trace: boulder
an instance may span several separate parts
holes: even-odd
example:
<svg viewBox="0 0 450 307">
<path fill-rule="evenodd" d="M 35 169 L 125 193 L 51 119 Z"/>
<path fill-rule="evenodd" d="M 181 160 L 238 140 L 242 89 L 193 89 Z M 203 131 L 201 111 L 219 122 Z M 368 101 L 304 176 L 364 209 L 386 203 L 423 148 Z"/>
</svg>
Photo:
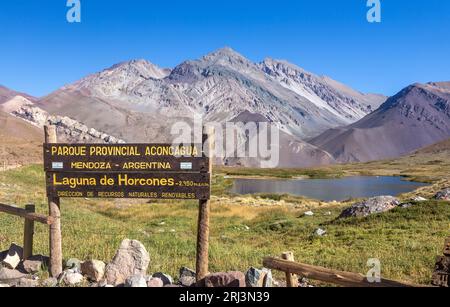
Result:
<svg viewBox="0 0 450 307">
<path fill-rule="evenodd" d="M 0 288 L 9 288 L 10 286 L 11 285 L 5 284 L 1 284 L 0 282 Z"/>
<path fill-rule="evenodd" d="M 196 277 L 188 276 L 182 276 L 179 280 L 179 284 L 184 287 L 193 287 L 196 283 Z"/>
<path fill-rule="evenodd" d="M 450 201 L 450 188 L 447 188 L 440 191 L 436 194 L 434 198 L 437 200 L 439 200 Z"/>
<path fill-rule="evenodd" d="M 12 244 L 2 262 L 3 265 L 7 268 L 11 269 L 15 269 L 20 263 L 23 257 L 23 248 L 15 244 Z"/>
<path fill-rule="evenodd" d="M 316 236 L 320 236 L 320 237 L 325 235 L 327 232 L 327 231 L 321 228 L 319 228 L 315 230 L 314 235 Z"/>
<path fill-rule="evenodd" d="M 247 287 L 263 287 L 264 281 L 265 275 L 266 277 L 266 272 L 263 271 L 253 267 L 252 267 L 246 272 L 245 276 L 246 284 Z"/>
<path fill-rule="evenodd" d="M 76 258 L 70 258 L 70 259 L 66 261 L 65 269 L 75 270 L 76 272 L 81 273 L 81 267 L 82 261 Z"/>
<path fill-rule="evenodd" d="M 308 211 L 304 213 L 304 216 L 310 216 L 308 217 L 313 216 L 314 216 L 314 213 L 312 211 Z"/>
<path fill-rule="evenodd" d="M 346 209 L 342 212 L 339 218 L 355 217 L 366 217 L 373 214 L 384 212 L 391 210 L 397 207 L 400 203 L 398 199 L 394 197 L 390 196 L 379 196 L 357 203 Z"/>
<path fill-rule="evenodd" d="M 417 202 L 422 202 L 427 201 L 427 199 L 423 197 L 419 196 L 417 196 L 413 198 L 412 201 Z"/>
<path fill-rule="evenodd" d="M 193 270 L 186 267 L 182 267 L 179 272 L 180 272 L 180 277 L 179 275 L 180 279 L 182 277 L 194 277 L 195 279 L 196 275 L 196 272 Z"/>
<path fill-rule="evenodd" d="M 33 274 L 39 272 L 43 269 L 44 266 L 48 266 L 49 260 L 49 258 L 45 256 L 39 255 L 35 255 L 24 261 L 23 260 L 22 266 L 23 270 L 28 273 Z"/>
<path fill-rule="evenodd" d="M 21 278 L 17 284 L 16 283 L 16 287 L 23 288 L 31 288 L 38 287 L 39 285 L 39 281 L 37 280 L 26 278 Z"/>
<path fill-rule="evenodd" d="M 104 262 L 97 260 L 88 260 L 90 261 L 86 261 L 81 264 L 81 271 L 83 275 L 91 281 L 96 282 L 98 282 L 102 280 L 104 276 L 106 264 Z"/>
<path fill-rule="evenodd" d="M 148 253 L 143 245 L 139 241 L 126 239 L 121 244 L 112 261 L 106 266 L 105 277 L 107 284 L 118 286 L 119 285 L 124 284 L 127 278 L 139 274 L 145 276 L 147 270 L 150 262 L 150 258 Z"/>
<path fill-rule="evenodd" d="M 62 273 L 63 274 L 62 281 L 65 285 L 72 286 L 77 285 L 82 283 L 84 279 L 83 275 L 73 270 L 68 270 Z"/>
<path fill-rule="evenodd" d="M 153 278 L 158 278 L 162 280 L 164 286 L 173 284 L 173 279 L 170 275 L 159 272 L 152 275 Z"/>
<path fill-rule="evenodd" d="M 159 288 L 164 287 L 164 285 L 163 281 L 159 278 L 158 278 L 150 277 L 147 282 L 147 286 L 151 288 Z"/>
<path fill-rule="evenodd" d="M 8 283 L 13 281 L 17 281 L 21 279 L 21 278 L 25 278 L 29 275 L 21 273 L 17 270 L 13 270 L 5 267 L 4 268 L 0 268 L 0 281 Z"/>
<path fill-rule="evenodd" d="M 201 281 L 197 285 L 201 287 L 246 287 L 245 276 L 242 272 L 225 272 L 219 273 L 211 274 L 207 276 Z"/>
<path fill-rule="evenodd" d="M 261 270 L 266 273 L 263 283 L 263 287 L 273 287 L 274 280 L 273 279 L 272 271 L 270 269 L 264 268 Z"/>
<path fill-rule="evenodd" d="M 137 274 L 126 279 L 124 286 L 126 287 L 133 288 L 139 288 L 143 287 L 143 288 L 147 287 L 147 282 L 144 276 L 142 275 Z"/>
</svg>

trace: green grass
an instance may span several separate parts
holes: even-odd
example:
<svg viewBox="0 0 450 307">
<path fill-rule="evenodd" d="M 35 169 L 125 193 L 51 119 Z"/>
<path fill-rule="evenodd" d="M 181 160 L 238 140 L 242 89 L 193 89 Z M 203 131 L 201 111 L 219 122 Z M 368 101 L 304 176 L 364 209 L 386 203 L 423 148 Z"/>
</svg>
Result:
<svg viewBox="0 0 450 307">
<path fill-rule="evenodd" d="M 397 209 L 388 213 L 357 219 L 335 220 L 343 208 L 342 204 L 329 205 L 314 209 L 314 217 L 303 217 L 303 211 L 288 206 L 268 207 L 253 207 L 233 204 L 230 197 L 230 205 L 212 201 L 210 271 L 245 270 L 251 266 L 262 267 L 262 259 L 267 256 L 277 256 L 286 251 L 294 251 L 297 261 L 336 269 L 364 273 L 368 270 L 366 263 L 369 258 L 381 259 L 383 277 L 425 284 L 429 283 L 434 265 L 435 256 L 441 254 L 444 241 L 450 227 L 450 203 L 429 201 L 408 209 Z M 133 200 L 101 200 L 63 199 L 61 204 L 62 214 L 63 249 L 65 258 L 74 257 L 85 259 L 92 258 L 109 261 L 124 238 L 138 239 L 145 245 L 151 256 L 150 272 L 163 271 L 176 276 L 180 266 L 194 267 L 195 261 L 197 202 L 176 202 L 170 201 L 145 203 Z M 39 213 L 47 213 L 47 207 L 42 166 L 30 166 L 0 174 L 0 202 L 21 205 L 35 203 Z M 22 243 L 23 220 L 0 213 L 0 250 L 4 250 L 13 242 Z M 35 253 L 48 254 L 48 227 L 36 223 Z M 213 190 L 216 195 L 226 196 L 230 180 L 215 175 Z M 294 203 L 301 200 L 293 196 L 259 195 L 269 199 L 280 200 L 284 199 Z M 328 234 L 322 238 L 311 235 L 319 227 L 326 229 Z"/>
</svg>

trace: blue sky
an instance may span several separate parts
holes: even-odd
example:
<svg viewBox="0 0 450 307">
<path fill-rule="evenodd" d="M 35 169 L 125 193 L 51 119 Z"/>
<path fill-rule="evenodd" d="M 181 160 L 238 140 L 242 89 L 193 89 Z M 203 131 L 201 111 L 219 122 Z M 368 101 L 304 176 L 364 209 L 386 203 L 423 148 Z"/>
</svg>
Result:
<svg viewBox="0 0 450 307">
<path fill-rule="evenodd" d="M 194 59 L 223 46 L 229 46 L 254 61 L 260 61 L 266 57 L 285 59 L 315 73 L 328 75 L 361 91 L 382 93 L 392 95 L 410 83 L 450 80 L 450 0 L 382 0 L 382 23 L 372 25 L 366 21 L 366 0 L 279 0 L 275 1 L 231 0 L 224 1 L 188 0 L 130 0 L 126 1 L 82 0 L 82 22 L 78 24 L 69 24 L 66 19 L 66 0 L 15 0 L 0 2 L 0 84 L 38 96 L 47 94 L 63 85 L 122 61 L 137 58 L 144 58 L 163 67 L 172 67 L 187 59 Z"/>
</svg>

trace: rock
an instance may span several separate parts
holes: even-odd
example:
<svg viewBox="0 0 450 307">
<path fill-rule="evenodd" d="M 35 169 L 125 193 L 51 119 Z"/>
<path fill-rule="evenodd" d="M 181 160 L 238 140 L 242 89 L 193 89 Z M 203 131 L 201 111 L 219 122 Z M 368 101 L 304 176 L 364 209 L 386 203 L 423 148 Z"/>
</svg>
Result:
<svg viewBox="0 0 450 307">
<path fill-rule="evenodd" d="M 9 288 L 10 286 L 11 285 L 5 284 L 0 284 L 0 288 Z"/>
<path fill-rule="evenodd" d="M 107 283 L 115 286 L 123 284 L 127 278 L 139 274 L 145 276 L 147 270 L 150 262 L 150 257 L 144 246 L 138 241 L 126 239 L 122 242 L 111 263 L 106 266 L 105 276 Z"/>
<path fill-rule="evenodd" d="M 308 288 L 313 287 L 310 283 L 310 282 L 307 278 L 303 277 L 299 279 L 299 287 L 304 288 Z"/>
<path fill-rule="evenodd" d="M 27 278 L 23 278 L 19 280 L 19 281 L 16 285 L 16 287 L 23 288 L 32 288 L 37 287 L 39 286 L 39 282 L 40 281 Z"/>
<path fill-rule="evenodd" d="M 79 273 L 81 273 L 81 265 L 82 261 L 78 259 L 74 258 L 72 258 L 66 261 L 65 269 L 69 269 L 74 270 Z"/>
<path fill-rule="evenodd" d="M 64 272 L 63 271 L 64 276 L 62 280 L 63 283 L 69 286 L 77 285 L 83 282 L 84 279 L 82 274 L 68 270 Z"/>
<path fill-rule="evenodd" d="M 17 270 L 14 270 L 6 268 L 0 268 L 0 281 L 9 283 L 11 281 L 17 281 L 21 279 L 22 278 L 26 278 L 28 275 L 22 273 Z"/>
<path fill-rule="evenodd" d="M 167 285 L 173 284 L 173 279 L 170 275 L 159 272 L 152 275 L 153 278 L 158 278 L 162 280 L 165 287 Z"/>
<path fill-rule="evenodd" d="M 2 263 L 6 268 L 13 269 L 13 270 L 18 266 L 21 261 L 23 257 L 23 248 L 15 244 L 12 244 L 2 262 Z"/>
<path fill-rule="evenodd" d="M 405 208 L 403 209 L 409 208 L 414 206 L 414 204 L 412 203 L 403 203 L 398 206 L 401 208 Z"/>
<path fill-rule="evenodd" d="M 207 276 L 201 281 L 197 284 L 201 287 L 246 287 L 245 279 L 245 275 L 241 272 L 231 272 L 223 273 L 219 273 L 211 274 Z"/>
<path fill-rule="evenodd" d="M 418 197 L 415 197 L 411 200 L 415 202 L 420 202 L 427 201 L 427 199 L 420 196 L 416 196 Z"/>
<path fill-rule="evenodd" d="M 106 265 L 104 262 L 97 260 L 88 260 L 90 261 L 86 261 L 81 264 L 81 270 L 82 274 L 86 276 L 90 281 L 97 282 L 101 281 L 103 279 L 105 272 Z"/>
<path fill-rule="evenodd" d="M 265 278 L 267 273 L 262 270 L 257 269 L 253 267 L 252 267 L 246 272 L 245 276 L 246 284 L 247 287 L 263 287 Z"/>
<path fill-rule="evenodd" d="M 314 234 L 317 236 L 324 236 L 327 232 L 326 230 L 319 228 L 315 230 Z"/>
<path fill-rule="evenodd" d="M 450 201 L 450 188 L 446 188 L 437 193 L 434 198 L 437 200 L 439 200 Z"/>
<path fill-rule="evenodd" d="M 43 281 L 42 281 L 41 285 L 44 287 L 50 288 L 55 287 L 58 285 L 58 280 L 55 278 L 51 277 L 49 278 L 48 278 Z"/>
<path fill-rule="evenodd" d="M 44 266 L 48 266 L 49 260 L 49 258 L 41 255 L 35 255 L 24 261 L 23 260 L 22 266 L 23 270 L 28 273 L 33 274 L 39 272 L 43 269 Z"/>
<path fill-rule="evenodd" d="M 397 207 L 400 203 L 398 199 L 394 197 L 390 196 L 379 196 L 357 203 L 346 209 L 342 212 L 339 218 L 355 217 L 365 217 L 374 214 L 388 211 L 393 209 Z"/>
<path fill-rule="evenodd" d="M 158 278 L 150 277 L 147 282 L 147 286 L 151 288 L 159 288 L 164 287 L 164 285 L 163 281 L 159 278 Z"/>
<path fill-rule="evenodd" d="M 125 283 L 125 287 L 134 288 L 147 287 L 147 282 L 144 276 L 142 275 L 135 275 L 126 279 Z"/>
<path fill-rule="evenodd" d="M 179 274 L 180 279 L 182 277 L 194 277 L 195 279 L 196 275 L 196 272 L 191 269 L 190 269 L 186 267 L 182 267 L 180 270 L 180 276 Z"/>
<path fill-rule="evenodd" d="M 261 270 L 266 273 L 263 283 L 263 287 L 273 287 L 274 279 L 273 281 L 272 271 L 270 269 L 264 268 Z"/>
<path fill-rule="evenodd" d="M 180 285 L 184 287 L 193 287 L 196 283 L 196 277 L 188 276 L 182 276 L 179 280 Z"/>
<path fill-rule="evenodd" d="M 314 213 L 312 211 L 308 211 L 303 214 L 306 216 L 314 216 Z"/>
</svg>

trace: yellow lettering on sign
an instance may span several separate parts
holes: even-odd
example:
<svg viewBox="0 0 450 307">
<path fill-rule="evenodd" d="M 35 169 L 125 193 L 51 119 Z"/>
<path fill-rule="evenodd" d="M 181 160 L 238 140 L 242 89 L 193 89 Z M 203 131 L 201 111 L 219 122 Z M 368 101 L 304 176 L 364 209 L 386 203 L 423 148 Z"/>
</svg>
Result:
<svg viewBox="0 0 450 307">
<path fill-rule="evenodd" d="M 137 146 L 93 146 L 91 147 L 90 148 L 90 155 L 93 156 L 139 156 L 141 155 Z"/>
<path fill-rule="evenodd" d="M 123 164 L 123 169 L 126 170 L 139 170 L 158 169 L 168 170 L 172 169 L 171 164 L 168 162 L 127 162 Z"/>
<path fill-rule="evenodd" d="M 111 170 L 112 168 L 111 163 L 103 162 L 73 162 L 71 163 L 71 167 L 72 169 L 89 170 Z"/>
<path fill-rule="evenodd" d="M 86 146 L 51 146 L 51 152 L 52 156 L 85 156 L 86 154 Z"/>
<path fill-rule="evenodd" d="M 199 153 L 198 148 L 195 146 L 147 146 L 146 149 L 145 155 L 148 156 L 197 156 Z"/>
<path fill-rule="evenodd" d="M 173 178 L 129 178 L 127 174 L 119 174 L 118 177 L 118 185 L 121 186 L 174 186 L 175 182 Z"/>
<path fill-rule="evenodd" d="M 53 184 L 56 186 L 68 186 L 73 189 L 74 189 L 80 186 L 96 186 L 97 182 L 95 178 L 80 178 L 62 177 L 59 181 L 56 174 L 53 174 Z"/>
</svg>

